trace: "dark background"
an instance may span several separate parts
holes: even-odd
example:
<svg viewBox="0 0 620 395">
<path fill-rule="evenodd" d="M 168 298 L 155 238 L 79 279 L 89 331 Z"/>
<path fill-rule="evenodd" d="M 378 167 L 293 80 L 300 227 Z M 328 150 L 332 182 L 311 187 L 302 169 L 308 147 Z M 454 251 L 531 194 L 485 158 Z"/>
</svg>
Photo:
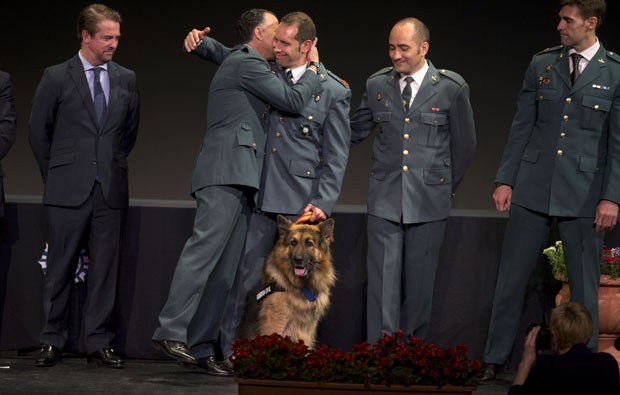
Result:
<svg viewBox="0 0 620 395">
<path fill-rule="evenodd" d="M 387 42 L 390 29 L 395 22 L 405 16 L 417 16 L 429 26 L 432 38 L 428 57 L 436 67 L 454 70 L 461 74 L 470 85 L 479 144 L 475 159 L 455 198 L 454 207 L 458 209 L 493 209 L 491 198 L 494 176 L 515 109 L 515 101 L 527 64 L 534 53 L 559 43 L 556 29 L 559 0 L 508 2 L 485 0 L 464 1 L 398 1 L 378 2 L 372 7 L 364 7 L 356 3 L 328 1 L 245 1 L 224 2 L 192 1 L 163 2 L 145 1 L 110 1 L 106 3 L 119 11 L 123 17 L 121 41 L 114 60 L 136 71 L 142 97 L 141 125 L 136 146 L 130 157 L 130 198 L 135 199 L 189 200 L 189 181 L 195 158 L 206 127 L 207 91 L 216 67 L 181 51 L 182 41 L 191 28 L 212 27 L 212 36 L 230 46 L 236 43 L 234 24 L 241 13 L 248 8 L 257 7 L 273 10 L 279 17 L 288 12 L 300 10 L 308 13 L 317 25 L 321 60 L 336 74 L 350 83 L 353 95 L 352 111 L 359 105 L 366 77 L 390 64 Z M 37 167 L 27 141 L 27 126 L 31 100 L 44 68 L 63 61 L 77 53 L 79 46 L 75 31 L 76 16 L 81 8 L 91 2 L 75 1 L 36 3 L 21 1 L 7 2 L 0 6 L 0 68 L 12 74 L 18 114 L 18 136 L 16 144 L 2 163 L 6 174 L 5 187 L 9 195 L 42 195 L 42 185 Z M 365 205 L 371 138 L 352 150 L 339 204 Z M 606 20 L 599 34 L 602 43 L 609 49 L 618 49 L 618 21 L 620 3 L 610 0 Z"/>
</svg>

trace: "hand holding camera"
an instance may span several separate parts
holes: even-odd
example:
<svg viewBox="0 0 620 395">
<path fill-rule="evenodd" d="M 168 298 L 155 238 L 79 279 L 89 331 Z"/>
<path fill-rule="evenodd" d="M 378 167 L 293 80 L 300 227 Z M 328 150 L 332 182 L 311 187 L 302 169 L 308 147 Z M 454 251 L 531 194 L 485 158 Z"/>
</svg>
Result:
<svg viewBox="0 0 620 395">
<path fill-rule="evenodd" d="M 551 349 L 551 332 L 548 328 L 545 321 L 539 324 L 533 323 L 528 326 L 527 331 L 528 337 L 532 330 L 539 328 L 536 332 L 535 341 L 535 349 L 537 354 L 541 352 L 546 351 Z"/>
</svg>

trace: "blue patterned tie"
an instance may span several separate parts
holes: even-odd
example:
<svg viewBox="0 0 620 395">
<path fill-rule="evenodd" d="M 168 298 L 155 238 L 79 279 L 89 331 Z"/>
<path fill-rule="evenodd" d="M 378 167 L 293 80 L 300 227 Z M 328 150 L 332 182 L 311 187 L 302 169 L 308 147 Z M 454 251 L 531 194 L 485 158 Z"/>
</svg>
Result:
<svg viewBox="0 0 620 395">
<path fill-rule="evenodd" d="M 94 90 L 94 104 L 97 117 L 98 123 L 101 124 L 106 108 L 107 107 L 104 92 L 100 82 L 100 73 L 102 69 L 100 67 L 96 67 L 92 69 L 94 73 L 94 84 L 93 82 Z"/>
</svg>

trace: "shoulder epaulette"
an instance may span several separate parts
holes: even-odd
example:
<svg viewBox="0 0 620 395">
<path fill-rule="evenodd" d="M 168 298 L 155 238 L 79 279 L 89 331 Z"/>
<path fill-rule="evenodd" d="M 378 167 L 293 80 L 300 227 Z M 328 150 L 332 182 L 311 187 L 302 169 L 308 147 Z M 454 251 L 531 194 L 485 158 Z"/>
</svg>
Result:
<svg viewBox="0 0 620 395">
<path fill-rule="evenodd" d="M 369 77 L 370 78 L 376 77 L 377 76 L 386 74 L 392 72 L 393 68 L 393 66 L 388 66 L 390 67 L 386 67 L 376 72 Z"/>
<path fill-rule="evenodd" d="M 340 84 L 346 88 L 350 88 L 348 82 L 342 79 L 332 72 L 333 71 L 327 70 L 327 74 L 333 79 Z"/>
<path fill-rule="evenodd" d="M 559 46 L 550 47 L 542 50 L 537 53 L 535 54 L 537 55 L 552 52 L 561 52 L 561 50 L 565 47 L 562 45 L 557 45 Z"/>
<path fill-rule="evenodd" d="M 438 69 L 438 72 L 442 75 L 447 77 L 456 82 L 457 84 L 462 85 L 466 83 L 466 82 L 463 77 L 459 74 L 453 71 L 445 69 Z"/>
<path fill-rule="evenodd" d="M 620 55 L 618 55 L 618 53 L 611 51 L 607 51 L 607 57 L 616 62 L 620 63 Z"/>
</svg>

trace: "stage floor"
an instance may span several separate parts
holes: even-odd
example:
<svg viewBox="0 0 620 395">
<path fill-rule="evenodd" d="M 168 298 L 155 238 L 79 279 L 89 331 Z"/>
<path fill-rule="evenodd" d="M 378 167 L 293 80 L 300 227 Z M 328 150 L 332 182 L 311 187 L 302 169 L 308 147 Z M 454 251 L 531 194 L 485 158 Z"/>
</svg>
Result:
<svg viewBox="0 0 620 395">
<path fill-rule="evenodd" d="M 201 372 L 186 369 L 169 360 L 125 359 L 125 368 L 121 369 L 100 368 L 93 364 L 87 364 L 84 356 L 64 355 L 62 363 L 50 368 L 38 368 L 34 365 L 36 352 L 19 357 L 17 351 L 2 351 L 0 355 L 0 394 L 48 394 L 69 395 L 73 394 L 106 395 L 112 394 L 187 395 L 193 394 L 208 395 L 238 395 L 237 387 L 232 378 L 214 377 Z M 474 395 L 505 395 L 514 376 L 513 372 L 500 375 L 496 383 L 480 385 Z"/>
</svg>

